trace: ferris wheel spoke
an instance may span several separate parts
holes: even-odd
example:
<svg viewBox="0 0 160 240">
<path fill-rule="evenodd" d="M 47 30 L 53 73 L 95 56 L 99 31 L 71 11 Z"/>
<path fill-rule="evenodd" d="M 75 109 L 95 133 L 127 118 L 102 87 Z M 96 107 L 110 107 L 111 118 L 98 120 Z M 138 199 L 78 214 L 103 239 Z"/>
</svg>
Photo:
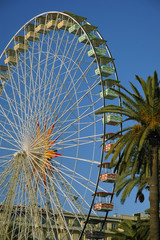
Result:
<svg viewBox="0 0 160 240">
<path fill-rule="evenodd" d="M 1 139 L 5 140 L 6 143 L 11 143 L 11 145 L 16 147 L 19 148 L 20 147 L 20 143 L 18 142 L 21 142 L 17 140 L 17 136 L 16 134 L 16 139 L 13 135 L 14 133 L 15 135 L 15 131 L 14 130 L 12 135 L 11 134 L 3 124 L 3 127 L 0 123 L 0 127 L 1 125 L 3 129 L 3 132 L 1 129 L 1 133 L 2 133 Z M 0 148 L 3 149 L 3 147 Z M 4 132 L 5 130 L 5 134 Z M 11 142 L 12 140 L 12 144 Z M 10 128 L 10 125 L 9 126 Z"/>
<path fill-rule="evenodd" d="M 14 115 L 11 109 L 12 119 L 9 119 L 9 113 L 7 116 L 8 110 L 6 111 L 0 104 L 0 108 L 1 114 L 3 114 L 4 117 L 7 122 L 7 124 L 8 124 L 10 128 L 13 132 L 17 139 L 17 142 L 20 142 L 20 138 L 18 137 L 20 137 L 17 132 L 18 127 L 16 122 L 14 121 L 16 121 L 14 117 Z M 7 129 L 5 128 L 3 124 L 1 124 L 2 128 L 5 129 L 8 134 L 11 138 L 13 138 L 13 136 L 11 137 L 11 135 Z"/>
<path fill-rule="evenodd" d="M 84 216 L 85 213 L 83 212 L 83 208 L 79 207 L 81 206 L 81 203 L 78 201 L 77 203 L 77 199 L 79 199 L 80 198 L 83 203 L 84 201 L 89 208 L 89 204 L 86 202 L 84 197 L 80 195 L 81 194 L 77 191 L 76 190 L 66 179 L 67 178 L 64 178 L 62 174 L 59 173 L 58 175 L 62 178 L 61 179 L 63 178 L 63 182 L 62 186 L 64 186 L 63 188 L 65 192 L 63 195 L 64 197 L 65 195 L 65 200 L 64 205 L 65 207 L 65 204 L 66 200 L 69 204 L 71 203 L 74 209 L 78 210 L 77 212 L 81 214 L 81 216 Z M 67 197 L 66 195 L 67 193 Z M 76 195 L 77 193 L 77 197 Z"/>
<path fill-rule="evenodd" d="M 5 141 L 7 143 L 11 145 L 9 146 L 15 146 L 13 147 L 17 148 L 17 144 L 15 144 L 15 141 L 13 141 L 9 140 L 6 136 L 6 138 L 2 136 L 1 135 L 1 139 Z M 3 148 L 2 147 L 2 149 L 3 149 Z"/>
<path fill-rule="evenodd" d="M 71 42 L 70 46 L 68 50 L 68 53 L 65 54 L 65 50 L 62 56 L 62 62 L 61 60 L 60 71 L 62 68 L 64 64 L 65 67 L 66 62 L 68 66 L 69 64 L 68 68 L 67 66 L 66 69 L 70 69 L 68 72 L 68 70 L 66 71 L 64 76 L 64 80 L 66 80 L 72 70 L 75 65 L 77 65 L 77 62 L 80 56 L 81 56 L 82 52 L 84 55 L 85 51 L 84 54 L 83 52 L 83 48 L 82 50 L 74 61 L 74 63 L 73 60 L 73 56 L 76 50 L 77 50 L 76 47 L 78 43 L 78 40 L 77 43 L 71 56 L 67 56 L 72 45 L 72 44 Z M 70 66 L 72 62 L 73 62 L 73 64 L 70 68 Z M 64 60 L 66 60 L 67 58 L 68 62 L 68 63 Z M 56 75 L 59 76 L 59 75 L 60 74 Z"/>
<path fill-rule="evenodd" d="M 59 136 L 67 131 L 70 127 L 75 126 L 75 125 L 77 122 L 77 120 L 75 120 L 73 121 L 67 125 L 62 128 L 62 127 L 66 121 L 63 123 L 63 121 L 60 127 L 61 129 Z M 94 122 L 86 123 L 88 122 L 84 123 L 88 125 L 87 126 L 82 128 L 83 129 L 77 130 L 75 131 L 68 136 L 68 138 L 70 138 L 79 132 L 80 132 L 85 129 L 88 128 L 94 124 Z M 80 117 L 79 116 L 78 121 L 82 119 Z M 89 115 L 85 115 L 88 116 L 92 115 L 91 114 L 90 112 Z M 101 121 L 99 120 L 101 119 L 97 120 L 97 122 Z M 82 120 L 84 118 L 85 118 L 83 115 Z"/>
<path fill-rule="evenodd" d="M 43 171 L 43 167 L 42 169 L 41 163 L 43 163 L 43 160 L 39 158 L 37 159 L 41 162 L 38 164 L 37 162 L 37 167 L 41 169 L 42 173 Z M 79 178 L 81 177 L 84 182 L 84 180 L 87 181 L 89 180 L 85 178 L 81 175 L 77 173 L 76 174 L 78 177 Z M 66 170 L 71 172 L 72 173 L 74 172 L 70 169 L 64 166 L 62 167 L 66 169 Z M 76 159 L 78 160 L 90 162 L 89 160 L 83 159 Z M 33 168 L 34 166 L 34 164 L 32 160 L 30 160 L 30 163 Z M 38 172 L 35 168 L 36 173 L 35 171 L 35 173 L 33 177 L 34 177 L 35 180 L 35 175 L 39 173 Z M 67 176 L 72 178 L 72 176 L 69 176 L 67 173 L 66 175 L 63 171 L 63 175 L 64 174 Z M 43 180 L 41 176 L 39 176 L 39 177 L 41 181 L 42 183 L 43 181 Z M 93 163 L 99 164 L 99 162 L 93 162 L 92 160 L 92 164 Z M 91 186 L 93 184 L 93 187 L 95 187 L 94 184 L 90 182 Z M 30 157 L 32 158 L 30 159 L 32 159 L 34 155 Z M 62 156 L 66 158 L 68 157 L 64 156 Z M 78 181 L 74 179 L 77 183 Z M 81 185 L 82 185 L 80 182 L 78 183 Z M 70 159 L 72 158 L 70 157 L 69 157 Z M 62 166 L 61 163 L 60 166 Z M 85 185 L 82 186 L 85 187 Z M 93 190 L 92 191 L 93 193 Z"/>
<path fill-rule="evenodd" d="M 85 73 L 84 71 L 83 76 L 81 75 L 75 83 L 73 83 L 72 87 L 69 89 L 61 102 L 61 105 L 57 107 L 59 108 L 57 109 L 60 109 L 64 101 L 68 96 L 74 88 L 75 85 L 80 81 L 82 81 L 82 77 L 84 77 Z M 86 73 L 88 71 L 89 67 L 91 67 L 93 63 L 93 61 L 90 66 L 89 64 L 89 66 L 86 70 Z M 77 100 L 75 104 L 74 102 L 74 106 L 77 102 Z"/>
<path fill-rule="evenodd" d="M 49 197 L 48 202 L 49 200 L 49 203 L 52 198 L 52 196 L 50 194 L 51 191 L 55 192 L 54 193 L 55 198 L 53 199 L 56 199 L 52 201 L 52 209 L 58 216 L 59 219 L 60 217 L 60 221 L 62 225 L 65 225 L 62 227 L 66 227 L 65 228 L 70 235 L 70 232 L 65 219 L 64 214 L 61 209 L 62 208 L 60 204 L 59 198 L 57 194 L 57 188 L 54 182 L 53 184 L 53 181 L 49 181 L 49 187 L 46 186 L 46 195 L 47 193 Z"/>
<path fill-rule="evenodd" d="M 23 101 L 25 98 L 25 93 L 23 87 L 24 87 L 24 83 L 25 79 L 23 75 L 23 70 L 22 63 L 19 68 L 17 67 L 15 72 L 12 74 L 11 83 L 10 85 L 12 90 L 13 97 L 15 110 L 18 113 L 16 114 L 21 113 L 20 116 L 22 118 L 18 118 L 19 121 L 22 125 L 24 121 L 23 118 L 24 117 L 22 113 L 24 112 L 24 101 Z M 15 82 L 14 76 L 17 75 L 17 78 L 18 82 Z M 18 95 L 20 103 L 18 103 L 17 98 Z"/>
<path fill-rule="evenodd" d="M 2 189 L 2 191 L 0 195 L 2 197 L 4 193 L 4 191 L 7 191 L 5 190 L 9 188 L 8 187 L 9 183 L 7 182 L 6 184 L 6 179 L 8 179 L 12 171 L 12 169 L 8 169 L 7 171 L 3 172 L 3 174 L 0 178 L 1 181 L 0 186 Z"/>
<path fill-rule="evenodd" d="M 64 102 L 63 100 L 62 103 Z M 59 93 L 59 95 L 60 95 L 60 94 Z"/>
<path fill-rule="evenodd" d="M 81 158 L 77 158 L 75 159 L 83 162 L 89 162 L 90 163 L 91 162 L 92 164 L 92 160 Z M 73 159 L 74 161 L 75 157 L 67 156 L 63 155 L 64 158 Z M 101 163 L 97 161 L 94 161 L 94 162 L 96 165 Z"/>
<path fill-rule="evenodd" d="M 23 123 L 21 119 L 21 114 L 15 110 L 14 106 L 13 106 L 13 102 L 10 106 L 10 109 L 6 109 L 8 108 L 4 106 L 2 107 L 0 104 L 0 108 L 1 114 L 5 119 L 7 125 L 10 126 L 12 131 L 16 137 L 19 142 L 21 141 L 22 133 L 20 132 L 18 132 L 19 126 L 23 125 Z M 9 99 L 9 101 L 8 99 L 9 104 L 13 101 Z M 4 119 L 3 122 L 2 127 L 4 124 Z M 17 112 L 12 112 L 15 111 Z M 13 107 L 13 111 L 12 108 Z"/>
<path fill-rule="evenodd" d="M 70 186 L 68 187 L 66 182 L 61 179 L 61 183 L 63 183 L 60 185 L 64 185 L 63 189 L 59 184 L 60 183 L 56 181 L 55 185 L 57 185 L 57 189 L 60 191 L 59 195 L 61 195 L 65 197 L 65 200 L 64 202 L 62 207 L 65 208 L 65 201 L 66 201 L 69 206 L 71 207 L 72 211 L 75 211 L 75 216 L 74 216 L 77 220 L 78 218 L 78 214 L 77 216 L 76 211 L 77 213 L 81 213 L 83 217 L 83 214 L 84 216 L 83 209 L 80 208 L 80 207 L 74 200 L 75 195 L 72 196 Z M 65 186 L 67 188 L 67 192 L 65 188 Z"/>
<path fill-rule="evenodd" d="M 17 83 L 15 83 L 15 81 L 13 77 L 12 78 L 11 85 L 12 83 L 12 89 L 14 105 L 15 109 L 16 109 L 17 115 L 20 115 L 20 119 L 18 116 L 17 120 L 19 121 L 19 126 L 24 124 L 24 118 L 23 114 L 24 110 L 24 105 L 23 101 L 24 97 L 23 91 L 25 90 L 21 87 L 24 87 L 23 79 L 21 78 L 21 74 L 20 74 L 22 67 L 21 65 L 19 68 L 17 66 L 16 71 L 17 79 Z M 16 95 L 18 95 L 19 101 L 19 105 L 17 99 Z M 17 105 L 18 104 L 18 107 Z"/>
<path fill-rule="evenodd" d="M 71 69 L 70 70 L 66 72 L 66 76 L 64 78 L 64 82 L 62 84 L 63 87 L 64 83 L 69 75 L 73 68 L 76 63 L 77 60 L 76 60 L 73 65 Z M 64 66 L 64 61 L 62 61 L 61 67 L 61 69 L 63 64 Z M 57 95 L 60 95 L 58 91 Z M 78 60 L 79 55 L 77 58 Z M 72 60 L 69 61 L 71 62 Z M 69 58 L 71 59 L 73 58 Z M 57 79 L 58 79 L 58 78 L 57 77 Z M 62 87 L 61 88 L 62 90 Z"/>
<path fill-rule="evenodd" d="M 77 145 L 77 138 L 65 138 L 63 141 L 59 142 L 60 143 L 56 145 L 57 149 L 58 150 L 59 150 L 63 148 L 72 147 L 76 147 Z M 93 135 L 82 137 L 79 138 L 79 145 L 83 145 L 92 143 L 96 141 L 97 142 L 101 142 L 100 136 L 101 138 L 102 134 L 96 134 L 98 135 Z M 69 136 L 72 132 L 68 132 Z M 58 146 L 60 145 L 63 144 L 63 147 Z"/>
<path fill-rule="evenodd" d="M 67 111 L 65 113 L 63 113 L 64 116 L 66 113 L 67 112 L 73 108 L 73 106 L 76 108 L 76 106 L 74 106 L 76 103 L 74 103 L 71 107 L 67 109 Z M 77 122 L 77 120 L 74 121 L 71 124 L 68 125 L 71 126 L 73 123 Z M 61 116 L 60 119 L 58 119 L 59 121 L 62 118 L 62 114 Z M 82 101 L 83 98 L 80 101 Z M 68 129 L 68 126 L 67 126 Z M 84 97 L 84 96 L 83 96 Z M 73 110 L 72 110 L 73 111 Z M 70 114 L 71 114 L 71 113 Z M 62 126 L 61 126 L 62 127 Z"/>
<path fill-rule="evenodd" d="M 71 190 L 70 188 L 69 190 L 70 186 L 68 188 L 66 181 L 63 181 L 60 175 L 58 173 L 57 179 L 55 179 L 54 184 L 54 188 L 58 189 L 57 190 L 57 193 L 56 193 L 59 199 L 63 196 L 66 200 L 67 198 L 67 202 L 71 208 L 71 209 L 75 211 L 75 208 L 78 213 L 80 212 L 79 209 L 80 211 L 79 207 L 77 210 L 77 206 L 74 205 L 78 205 L 73 202 L 74 199 L 72 198 L 75 197 L 71 195 Z M 53 181 L 51 185 L 53 188 L 52 184 L 53 186 Z M 58 183 L 61 182 L 61 185 Z M 81 212 L 82 214 L 82 210 L 81 208 Z M 66 186 L 67 190 L 65 188 Z M 58 180 L 59 178 L 59 182 Z M 59 194 L 58 192 L 59 190 Z M 64 203 L 63 204 L 64 206 Z"/>
<path fill-rule="evenodd" d="M 92 186 L 92 188 L 95 188 L 95 183 L 93 182 L 92 181 L 81 174 L 69 168 L 68 167 L 61 164 L 57 162 L 58 165 L 60 165 L 58 170 L 56 168 L 56 171 L 59 171 L 61 174 L 61 175 L 64 179 L 65 180 L 67 179 L 64 177 L 66 176 L 73 179 L 73 180 L 78 179 L 80 180 L 78 181 L 79 180 L 76 180 L 78 184 L 79 182 L 80 186 L 82 183 L 83 187 L 84 187 L 85 182 L 89 182 L 90 186 Z M 91 193 L 93 192 L 93 189 L 90 189 L 88 188 Z M 68 182 L 68 183 L 71 187 L 72 189 L 72 185 Z M 75 173 L 74 175 L 74 179 L 72 176 L 73 173 Z M 100 188 L 101 190 L 104 188 Z M 76 192 L 78 191 L 76 190 L 75 190 Z M 64 175 L 65 173 L 65 176 Z M 81 180 L 81 183 L 80 181 Z"/>
</svg>

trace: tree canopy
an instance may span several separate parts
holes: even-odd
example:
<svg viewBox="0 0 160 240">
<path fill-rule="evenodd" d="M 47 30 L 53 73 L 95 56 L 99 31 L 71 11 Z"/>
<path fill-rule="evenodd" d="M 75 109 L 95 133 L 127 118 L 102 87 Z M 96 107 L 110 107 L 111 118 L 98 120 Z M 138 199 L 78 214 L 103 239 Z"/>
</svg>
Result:
<svg viewBox="0 0 160 240">
<path fill-rule="evenodd" d="M 106 114 L 111 113 L 118 114 L 123 116 L 121 124 L 127 123 L 128 125 L 119 132 L 115 133 L 115 135 L 122 133 L 121 137 L 118 140 L 111 148 L 106 155 L 105 159 L 106 159 L 113 154 L 111 158 L 111 163 L 118 172 L 119 175 L 116 182 L 117 186 L 116 187 L 117 195 L 123 188 L 122 203 L 126 197 L 135 186 L 138 186 L 139 192 L 137 197 L 142 201 L 143 196 L 141 191 L 144 186 L 148 185 L 150 192 L 150 213 L 151 219 L 150 223 L 151 239 L 159 240 L 159 191 L 159 172 L 160 160 L 159 156 L 160 148 L 160 85 L 158 79 L 157 72 L 155 71 L 153 76 L 149 76 L 146 81 L 136 75 L 136 80 L 139 82 L 142 94 L 135 85 L 130 82 L 132 93 L 119 83 L 114 84 L 121 90 L 114 90 L 122 100 L 120 106 L 114 105 L 108 105 L 95 113 L 98 114 Z"/>
</svg>

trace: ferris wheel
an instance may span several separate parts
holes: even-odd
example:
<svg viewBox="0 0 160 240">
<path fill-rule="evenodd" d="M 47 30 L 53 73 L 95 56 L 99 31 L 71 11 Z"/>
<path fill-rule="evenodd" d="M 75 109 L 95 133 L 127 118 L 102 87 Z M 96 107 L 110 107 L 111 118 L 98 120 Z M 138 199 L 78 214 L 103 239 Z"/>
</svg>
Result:
<svg viewBox="0 0 160 240">
<path fill-rule="evenodd" d="M 114 62 L 106 43 L 97 30 L 96 26 L 91 25 L 85 18 L 68 12 L 47 12 L 35 17 L 25 24 L 13 37 L 0 56 L 0 164 L 0 216 L 1 226 L 0 235 L 1 239 L 36 239 L 40 240 L 49 239 L 78 239 L 83 228 L 90 208 L 93 196 L 109 196 L 105 194 L 106 188 L 100 185 L 97 166 L 104 168 L 107 164 L 102 165 L 105 149 L 101 145 L 106 139 L 106 124 L 111 124 L 112 128 L 120 120 L 118 116 L 106 116 L 100 117 L 95 115 L 95 111 L 105 106 L 106 99 L 112 100 L 116 98 L 112 89 L 117 78 Z M 91 211 L 96 217 L 96 208 Z M 112 79 L 108 78 L 112 74 Z M 76 230 L 74 226 L 79 226 Z"/>
</svg>

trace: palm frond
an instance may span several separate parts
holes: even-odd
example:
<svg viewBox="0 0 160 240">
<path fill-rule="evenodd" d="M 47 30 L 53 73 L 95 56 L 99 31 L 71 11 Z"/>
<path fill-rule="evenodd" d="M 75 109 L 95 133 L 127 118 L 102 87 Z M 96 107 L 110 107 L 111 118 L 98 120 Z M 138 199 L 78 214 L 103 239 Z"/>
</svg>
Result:
<svg viewBox="0 0 160 240">
<path fill-rule="evenodd" d="M 130 82 L 129 82 L 131 86 L 132 89 L 136 95 L 138 97 L 142 99 L 142 97 L 139 92 L 137 88 Z"/>
<path fill-rule="evenodd" d="M 146 82 L 141 78 L 137 75 L 136 76 L 136 81 L 137 79 L 140 84 L 142 88 L 145 95 L 146 97 Z"/>
</svg>

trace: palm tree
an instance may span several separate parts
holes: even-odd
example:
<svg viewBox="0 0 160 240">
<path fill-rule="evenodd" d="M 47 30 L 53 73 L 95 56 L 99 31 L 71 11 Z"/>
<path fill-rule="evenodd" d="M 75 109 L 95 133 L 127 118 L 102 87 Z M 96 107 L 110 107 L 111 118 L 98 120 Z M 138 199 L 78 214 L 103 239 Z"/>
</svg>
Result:
<svg viewBox="0 0 160 240">
<path fill-rule="evenodd" d="M 121 221 L 118 227 L 114 230 L 111 231 L 114 232 L 114 237 L 111 239 L 116 240 L 148 240 L 150 239 L 149 226 L 149 219 L 147 219 L 141 220 L 140 218 L 136 221 L 126 219 Z"/>
<path fill-rule="evenodd" d="M 114 232 L 113 240 L 114 239 L 115 240 L 134 240 L 132 239 L 139 240 L 134 238 L 134 237 L 136 233 L 137 229 L 136 228 L 136 223 L 132 220 L 122 220 L 122 221 L 118 226 L 117 228 L 112 230 L 112 232 Z"/>
<path fill-rule="evenodd" d="M 149 190 L 150 189 L 149 184 L 150 177 L 149 176 L 149 171 L 147 177 L 146 170 L 146 162 L 148 162 L 148 158 L 151 158 L 149 150 L 148 152 L 146 147 L 141 150 L 141 154 L 140 155 L 138 151 L 137 153 L 137 147 L 134 148 L 133 149 L 133 153 L 131 154 L 130 165 L 131 166 L 128 166 L 126 170 L 124 167 L 124 171 L 122 168 L 121 173 L 119 170 L 119 174 L 117 174 L 115 181 L 116 185 L 115 190 L 117 197 L 122 191 L 121 200 L 122 205 L 125 201 L 128 195 L 130 194 L 134 187 L 137 187 L 138 189 L 135 201 L 137 201 L 137 198 L 141 203 L 144 201 L 144 197 L 143 192 L 142 192 L 144 188 Z M 136 171 L 134 170 L 137 174 L 136 175 L 132 175 L 133 167 L 133 165 L 135 161 L 137 161 L 139 162 L 141 167 L 140 168 L 138 164 Z"/>
<path fill-rule="evenodd" d="M 137 232 L 136 230 L 135 238 L 136 236 L 138 240 L 150 240 L 150 231 L 149 226 L 150 222 L 149 219 L 142 219 L 144 220 L 138 219 L 137 224 L 136 222 L 136 226 Z"/>
<path fill-rule="evenodd" d="M 106 155 L 106 159 L 108 158 L 116 147 L 116 149 L 112 157 L 111 162 L 115 168 L 119 170 L 119 174 L 123 173 L 124 171 L 132 166 L 131 173 L 131 177 L 133 178 L 140 173 L 142 168 L 144 172 L 143 175 L 148 181 L 149 186 L 150 190 L 150 230 L 151 240 L 160 240 L 159 231 L 159 182 L 158 169 L 160 162 L 158 155 L 158 151 L 160 151 L 160 88 L 157 74 L 158 73 L 154 72 L 154 76 L 149 76 L 146 82 L 141 78 L 137 76 L 136 77 L 141 86 L 143 91 L 143 95 L 141 95 L 137 88 L 131 83 L 130 83 L 133 93 L 130 93 L 126 88 L 119 84 L 115 84 L 124 92 L 113 90 L 123 99 L 122 106 L 109 105 L 100 110 L 96 112 L 96 114 L 107 113 L 113 113 L 120 114 L 126 118 L 121 122 L 127 122 L 132 120 L 132 125 L 122 130 L 123 134 Z M 143 154 L 148 153 L 148 157 L 144 157 L 144 161 L 139 161 L 139 159 L 143 159 Z"/>
<path fill-rule="evenodd" d="M 127 197 L 131 192 L 133 189 L 133 188 L 137 187 L 138 189 L 137 194 L 135 200 L 136 203 L 137 199 L 142 203 L 144 200 L 144 196 L 143 192 L 142 192 L 144 188 L 148 188 L 147 178 L 146 178 L 144 173 L 142 169 L 139 174 L 137 176 L 131 177 L 131 167 L 124 172 L 120 173 L 122 174 L 117 174 L 116 179 L 115 178 L 116 185 L 115 189 L 116 195 L 117 196 L 122 192 L 121 198 L 121 202 L 123 205 Z"/>
</svg>

